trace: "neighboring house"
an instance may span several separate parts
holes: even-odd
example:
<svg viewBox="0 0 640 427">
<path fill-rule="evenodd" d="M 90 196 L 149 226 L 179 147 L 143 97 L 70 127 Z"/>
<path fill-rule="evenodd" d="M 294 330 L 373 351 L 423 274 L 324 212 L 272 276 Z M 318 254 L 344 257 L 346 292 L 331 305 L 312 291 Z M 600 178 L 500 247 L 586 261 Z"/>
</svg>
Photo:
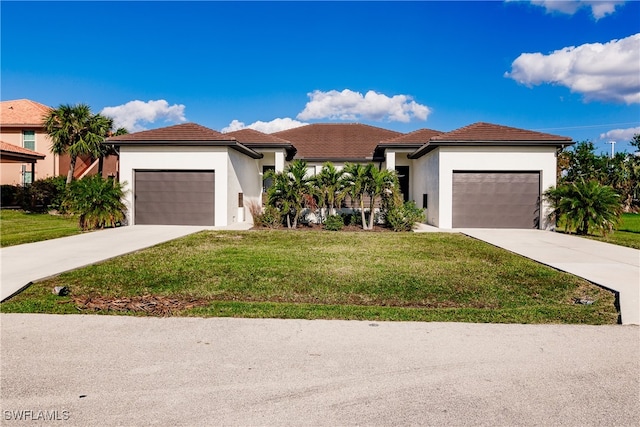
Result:
<svg viewBox="0 0 640 427">
<path fill-rule="evenodd" d="M 44 117 L 53 109 L 45 105 L 25 99 L 0 102 L 0 141 L 13 147 L 3 148 L 0 154 L 0 160 L 2 164 L 0 176 L 0 184 L 25 185 L 39 179 L 68 174 L 70 159 L 68 155 L 60 156 L 52 153 L 51 149 L 52 141 L 43 126 Z M 96 174 L 98 170 L 98 160 L 87 156 L 80 156 L 77 161 L 74 173 L 75 178 Z M 108 156 L 105 160 L 103 168 L 103 176 L 116 176 L 117 168 L 117 156 Z M 26 149 L 42 157 L 34 158 L 24 157 L 24 162 L 17 159 L 10 160 L 9 153 L 18 149 Z"/>
<path fill-rule="evenodd" d="M 58 156 L 51 153 L 50 149 L 51 141 L 44 129 L 42 124 L 43 118 L 51 109 L 44 105 L 30 100 L 22 99 L 23 100 L 5 101 L 0 102 L 0 139 L 3 143 L 0 159 L 2 163 L 0 177 L 0 184 L 24 185 L 29 184 L 35 179 L 58 175 L 60 173 Z M 23 153 L 22 157 L 14 155 L 19 152 Z"/>
<path fill-rule="evenodd" d="M 222 226 L 251 220 L 247 212 L 247 202 L 260 200 L 267 184 L 263 183 L 263 174 L 270 169 L 282 171 L 287 163 L 295 159 L 307 160 L 310 175 L 318 172 L 324 162 L 330 161 L 340 168 L 347 162 L 372 163 L 398 172 L 403 196 L 426 210 L 428 224 L 443 228 L 480 227 L 547 228 L 546 217 L 548 206 L 541 199 L 542 192 L 556 183 L 556 154 L 558 150 L 573 143 L 570 138 L 485 123 L 478 123 L 447 133 L 425 129 L 406 134 L 362 124 L 313 124 L 268 135 L 249 129 L 224 134 L 193 123 L 179 125 L 109 138 L 107 142 L 120 148 L 120 180 L 128 183 L 127 203 L 129 224 L 181 224 Z"/>
</svg>

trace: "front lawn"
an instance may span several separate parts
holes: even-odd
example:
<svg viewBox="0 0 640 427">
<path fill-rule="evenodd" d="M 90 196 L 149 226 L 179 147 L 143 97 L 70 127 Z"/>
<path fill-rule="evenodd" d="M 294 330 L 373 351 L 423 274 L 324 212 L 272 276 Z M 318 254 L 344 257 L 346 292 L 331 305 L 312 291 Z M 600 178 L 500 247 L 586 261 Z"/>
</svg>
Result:
<svg viewBox="0 0 640 427">
<path fill-rule="evenodd" d="M 592 234 L 585 236 L 580 236 L 604 242 L 633 248 L 640 249 L 640 214 L 628 213 L 622 214 L 620 223 L 614 232 L 609 233 L 605 236 Z M 558 229 L 561 231 L 568 232 L 566 226 L 559 224 Z"/>
<path fill-rule="evenodd" d="M 258 231 L 236 232 L 207 231 L 71 272 L 33 285 L 22 293 L 1 305 L 1 312 L 159 314 L 164 315 L 347 319 L 479 322 L 612 324 L 616 322 L 617 315 L 612 294 L 572 275 L 560 272 L 463 235 L 439 233 L 369 233 L 298 231 Z M 62 297 L 55 296 L 50 292 L 54 286 L 67 286 L 72 294 Z M 575 300 L 592 301 L 590 305 L 576 304 Z"/>
<path fill-rule="evenodd" d="M 78 234 L 82 232 L 78 225 L 77 218 L 62 216 L 11 210 L 2 209 L 0 212 L 0 246 L 4 247 L 9 246 L 46 240 Z"/>
</svg>

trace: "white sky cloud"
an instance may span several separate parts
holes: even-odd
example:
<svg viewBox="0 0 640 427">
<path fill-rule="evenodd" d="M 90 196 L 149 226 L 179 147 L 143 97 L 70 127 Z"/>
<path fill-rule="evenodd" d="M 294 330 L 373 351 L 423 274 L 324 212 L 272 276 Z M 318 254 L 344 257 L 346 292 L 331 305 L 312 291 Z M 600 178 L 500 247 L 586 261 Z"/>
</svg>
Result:
<svg viewBox="0 0 640 427">
<path fill-rule="evenodd" d="M 625 1 L 618 1 L 610 0 L 600 1 L 578 0 L 532 0 L 531 4 L 538 6 L 544 7 L 547 13 L 562 13 L 572 15 L 582 8 L 590 8 L 594 19 L 598 20 L 606 16 L 615 12 L 616 7 L 625 3 Z"/>
<path fill-rule="evenodd" d="M 623 129 L 614 129 L 609 131 L 605 133 L 600 134 L 600 139 L 613 140 L 617 142 L 626 142 L 631 141 L 635 134 L 640 134 L 640 126 L 636 127 Z"/>
<path fill-rule="evenodd" d="M 246 126 L 245 123 L 235 119 L 226 127 L 225 127 L 220 131 L 224 133 L 240 130 L 246 128 L 253 129 L 265 133 L 271 133 L 307 125 L 308 123 L 301 122 L 287 117 L 288 118 L 277 118 L 267 122 L 261 121 L 257 121 Z"/>
<path fill-rule="evenodd" d="M 581 93 L 587 101 L 596 100 L 631 104 L 640 103 L 640 33 L 621 39 L 603 43 L 584 44 L 576 47 L 567 47 L 545 55 L 541 53 L 523 53 L 513 62 L 511 72 L 505 73 L 505 77 L 511 78 L 519 83 L 531 86 L 546 83 L 568 87 L 572 92 Z"/>
<path fill-rule="evenodd" d="M 325 92 L 318 90 L 308 94 L 310 100 L 306 105 L 303 111 L 296 116 L 300 120 L 321 119 L 357 120 L 360 118 L 379 121 L 386 120 L 390 121 L 407 122 L 414 118 L 420 120 L 426 120 L 431 111 L 429 107 L 416 103 L 410 95 L 396 95 L 391 97 L 369 90 L 364 96 L 360 93 L 345 89 L 340 92 L 336 90 Z"/>
<path fill-rule="evenodd" d="M 105 107 L 100 114 L 113 118 L 115 128 L 124 127 L 130 132 L 137 132 L 146 129 L 145 125 L 154 123 L 161 120 L 166 124 L 173 124 L 187 121 L 184 115 L 185 106 L 181 104 L 175 104 L 170 106 L 166 100 L 152 100 L 145 102 L 138 100 L 134 100 L 122 105 L 111 107 Z"/>
</svg>

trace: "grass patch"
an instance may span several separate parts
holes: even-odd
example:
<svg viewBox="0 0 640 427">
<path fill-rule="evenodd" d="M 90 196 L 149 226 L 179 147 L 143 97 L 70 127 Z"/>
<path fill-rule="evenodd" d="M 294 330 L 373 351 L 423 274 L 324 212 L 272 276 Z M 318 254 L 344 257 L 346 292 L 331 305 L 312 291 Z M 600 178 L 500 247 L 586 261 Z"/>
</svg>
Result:
<svg viewBox="0 0 640 427">
<path fill-rule="evenodd" d="M 620 223 L 616 230 L 606 235 L 606 236 L 590 234 L 586 236 L 578 236 L 604 242 L 637 249 L 640 249 L 640 214 L 629 213 L 622 214 Z M 558 230 L 562 232 L 568 233 L 569 231 L 564 223 L 560 223 L 558 226 Z M 575 233 L 575 229 L 570 231 Z"/>
<path fill-rule="evenodd" d="M 75 313 L 80 311 L 74 300 L 93 298 L 103 300 L 150 296 L 180 300 L 204 300 L 205 304 L 186 309 L 174 308 L 170 315 L 299 318 L 535 323 L 567 323 L 612 324 L 618 319 L 612 294 L 570 274 L 563 273 L 465 236 L 445 233 L 345 233 L 270 231 L 206 231 L 95 265 L 69 272 L 36 284 L 0 306 L 2 312 Z M 53 286 L 67 286 L 72 291 L 68 297 L 58 297 L 51 294 Z M 145 311 L 114 311 L 105 306 L 100 313 L 148 315 Z M 573 302 L 577 297 L 595 301 L 592 305 L 578 305 Z"/>
<path fill-rule="evenodd" d="M 44 214 L 13 210 L 6 210 L 4 209 L 0 211 L 0 246 L 4 247 L 9 246 L 46 240 L 78 234 L 82 232 L 79 227 L 77 218 L 55 215 Z"/>
</svg>

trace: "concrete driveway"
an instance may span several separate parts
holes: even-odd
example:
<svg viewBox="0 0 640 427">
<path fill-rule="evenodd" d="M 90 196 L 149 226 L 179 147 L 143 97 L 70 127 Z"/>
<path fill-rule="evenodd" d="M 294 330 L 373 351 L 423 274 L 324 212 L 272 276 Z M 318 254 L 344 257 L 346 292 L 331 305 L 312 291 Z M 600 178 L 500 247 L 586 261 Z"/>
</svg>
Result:
<svg viewBox="0 0 640 427">
<path fill-rule="evenodd" d="M 154 225 L 127 226 L 102 230 L 68 237 L 8 247 L 0 248 L 1 273 L 0 302 L 13 295 L 34 281 L 39 280 L 71 270 L 152 246 L 206 229 L 249 229 L 251 224 L 238 224 L 230 227 L 178 226 Z"/>
<path fill-rule="evenodd" d="M 538 230 L 502 229 L 457 229 L 462 233 L 526 257 L 541 263 L 583 278 L 591 282 L 619 293 L 621 319 L 623 324 L 640 324 L 640 251 L 634 249 L 565 234 Z"/>
<path fill-rule="evenodd" d="M 521 325 L 401 322 L 203 318 L 138 318 L 126 316 L 1 314 L 1 404 L 3 425 L 116 426 L 198 426 L 221 425 L 267 426 L 273 425 L 332 426 L 360 425 L 373 426 L 420 425 L 447 426 L 475 425 L 498 426 L 541 425 L 590 426 L 640 426 L 640 343 L 637 326 Z M 44 412 L 63 421 L 31 420 Z M 32 418 L 24 422 L 13 421 L 24 414 Z"/>
</svg>

